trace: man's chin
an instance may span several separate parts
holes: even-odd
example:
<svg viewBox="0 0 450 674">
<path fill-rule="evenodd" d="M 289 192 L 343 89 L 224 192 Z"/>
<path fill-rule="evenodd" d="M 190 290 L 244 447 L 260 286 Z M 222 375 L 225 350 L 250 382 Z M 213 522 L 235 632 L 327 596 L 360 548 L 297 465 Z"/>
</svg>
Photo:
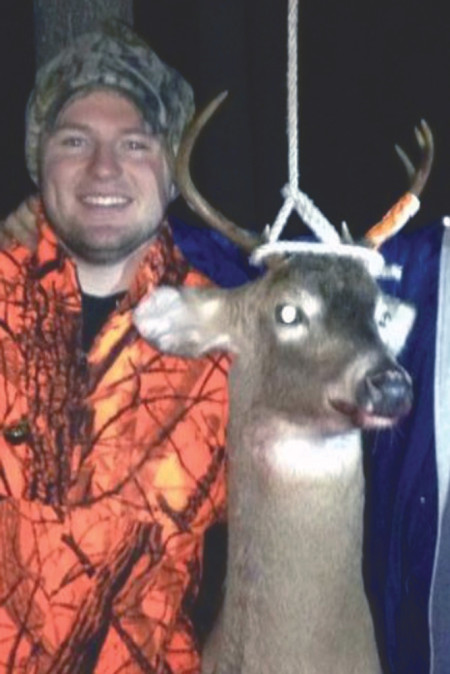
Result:
<svg viewBox="0 0 450 674">
<path fill-rule="evenodd" d="M 153 238 L 154 232 L 146 237 L 142 237 L 138 239 L 117 241 L 107 237 L 86 241 L 79 241 L 67 240 L 63 242 L 66 248 L 71 255 L 87 263 L 104 266 L 117 263 L 125 260 L 136 252 Z"/>
</svg>

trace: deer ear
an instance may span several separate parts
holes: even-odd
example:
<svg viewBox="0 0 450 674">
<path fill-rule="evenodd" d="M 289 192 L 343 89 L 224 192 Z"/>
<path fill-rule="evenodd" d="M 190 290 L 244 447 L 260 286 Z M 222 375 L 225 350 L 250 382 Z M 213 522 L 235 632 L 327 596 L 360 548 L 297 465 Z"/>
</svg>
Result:
<svg viewBox="0 0 450 674">
<path fill-rule="evenodd" d="M 227 322 L 223 320 L 224 295 L 220 290 L 197 288 L 177 288 L 162 286 L 155 290 L 139 304 L 133 313 L 133 321 L 138 330 L 145 339 L 161 351 L 188 357 L 196 357 L 214 350 L 232 350 L 230 335 L 224 328 Z"/>
<path fill-rule="evenodd" d="M 411 331 L 416 317 L 416 312 L 415 308 L 411 303 L 400 300 L 386 294 L 381 294 L 378 300 L 375 311 L 375 318 L 380 336 L 383 342 L 395 356 L 399 355 L 404 347 Z"/>
</svg>

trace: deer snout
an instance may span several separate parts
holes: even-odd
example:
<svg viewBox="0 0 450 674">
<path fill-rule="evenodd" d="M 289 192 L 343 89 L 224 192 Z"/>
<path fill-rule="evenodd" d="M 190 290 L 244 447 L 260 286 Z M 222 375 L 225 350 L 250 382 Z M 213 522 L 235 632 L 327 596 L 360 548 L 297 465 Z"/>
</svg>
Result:
<svg viewBox="0 0 450 674">
<path fill-rule="evenodd" d="M 394 421 L 397 418 L 405 414 L 410 410 L 413 400 L 412 385 L 411 380 L 405 371 L 397 367 L 389 368 L 373 372 L 367 375 L 362 382 L 357 393 L 357 401 L 359 406 L 372 416 Z"/>
</svg>

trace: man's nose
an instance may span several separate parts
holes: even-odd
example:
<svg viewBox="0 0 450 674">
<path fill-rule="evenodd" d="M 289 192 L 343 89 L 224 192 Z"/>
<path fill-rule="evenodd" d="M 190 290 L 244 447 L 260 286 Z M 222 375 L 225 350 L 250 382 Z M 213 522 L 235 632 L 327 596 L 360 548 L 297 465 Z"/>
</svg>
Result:
<svg viewBox="0 0 450 674">
<path fill-rule="evenodd" d="M 98 145 L 95 149 L 90 161 L 89 170 L 94 177 L 102 179 L 107 179 L 113 177 L 117 177 L 121 172 L 121 164 L 113 148 L 107 145 Z"/>
</svg>

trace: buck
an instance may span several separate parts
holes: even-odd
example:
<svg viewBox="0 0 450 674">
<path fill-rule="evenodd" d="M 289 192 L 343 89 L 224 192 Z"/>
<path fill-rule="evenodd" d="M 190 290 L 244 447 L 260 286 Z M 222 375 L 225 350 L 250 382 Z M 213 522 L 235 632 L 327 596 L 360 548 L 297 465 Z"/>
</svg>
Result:
<svg viewBox="0 0 450 674">
<path fill-rule="evenodd" d="M 162 350 L 193 358 L 217 349 L 229 351 L 235 358 L 230 376 L 229 463 L 229 552 L 225 602 L 212 669 L 217 674 L 372 674 L 380 670 L 372 620 L 364 589 L 362 569 L 364 486 L 360 429 L 388 427 L 408 411 L 412 401 L 411 379 L 394 358 L 405 340 L 413 319 L 414 309 L 383 295 L 360 256 L 304 253 L 278 260 L 261 279 L 233 290 L 159 288 L 135 311 L 135 322 L 142 335 Z M 184 143 L 179 162 L 179 181 L 183 194 L 206 219 L 250 251 L 259 242 L 209 207 L 191 182 L 188 166 L 193 144 L 206 118 L 211 115 L 211 108 L 196 123 Z M 424 123 L 418 133 L 424 156 L 417 171 L 406 161 L 411 174 L 411 194 L 420 194 L 431 168 L 432 136 Z M 398 206 L 366 235 L 366 245 L 379 244 L 403 206 Z M 204 671 L 210 671 L 211 662 L 205 657 Z"/>
</svg>

